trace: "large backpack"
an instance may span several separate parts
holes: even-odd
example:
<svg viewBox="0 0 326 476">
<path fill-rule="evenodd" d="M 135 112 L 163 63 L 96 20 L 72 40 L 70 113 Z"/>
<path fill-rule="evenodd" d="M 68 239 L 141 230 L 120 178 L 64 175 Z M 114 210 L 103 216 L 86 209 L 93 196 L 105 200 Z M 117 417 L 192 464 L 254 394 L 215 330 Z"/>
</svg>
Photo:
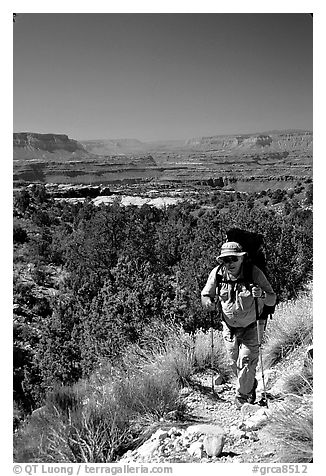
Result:
<svg viewBox="0 0 326 476">
<path fill-rule="evenodd" d="M 264 243 L 264 239 L 263 235 L 258 233 L 252 232 L 238 228 L 232 228 L 226 232 L 227 241 L 233 241 L 239 243 L 243 249 L 247 254 L 245 258 L 245 265 L 247 269 L 251 266 L 256 265 L 267 276 L 267 267 L 266 258 L 263 249 Z"/>
<path fill-rule="evenodd" d="M 265 275 L 268 278 L 267 264 L 265 254 L 263 249 L 264 243 L 264 238 L 262 234 L 252 232 L 238 228 L 232 228 L 227 231 L 227 241 L 233 241 L 239 243 L 243 249 L 247 254 L 244 260 L 244 264 L 243 273 L 244 277 L 242 281 L 248 287 L 253 284 L 252 271 L 254 265 L 258 267 Z M 275 306 L 270 306 L 264 305 L 263 311 L 259 319 L 265 319 L 273 314 L 275 310 Z M 216 275 L 218 286 L 220 286 L 222 282 L 227 282 L 217 273 L 224 267 L 222 265 L 218 267 Z"/>
</svg>

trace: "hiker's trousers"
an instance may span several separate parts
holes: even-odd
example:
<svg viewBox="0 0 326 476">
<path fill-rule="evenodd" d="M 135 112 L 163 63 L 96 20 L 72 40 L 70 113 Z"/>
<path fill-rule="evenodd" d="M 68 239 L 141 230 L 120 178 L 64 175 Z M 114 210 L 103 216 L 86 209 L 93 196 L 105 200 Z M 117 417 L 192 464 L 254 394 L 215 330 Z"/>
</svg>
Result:
<svg viewBox="0 0 326 476">
<path fill-rule="evenodd" d="M 230 363 L 234 373 L 237 377 L 236 392 L 237 396 L 242 397 L 248 397 L 251 395 L 254 385 L 256 371 L 259 355 L 259 348 L 256 322 L 252 325 L 245 328 L 229 328 L 225 322 L 223 322 L 223 335 L 227 351 L 230 358 Z M 263 335 L 264 325 L 264 321 L 260 321 L 259 325 L 261 326 L 261 335 Z"/>
</svg>

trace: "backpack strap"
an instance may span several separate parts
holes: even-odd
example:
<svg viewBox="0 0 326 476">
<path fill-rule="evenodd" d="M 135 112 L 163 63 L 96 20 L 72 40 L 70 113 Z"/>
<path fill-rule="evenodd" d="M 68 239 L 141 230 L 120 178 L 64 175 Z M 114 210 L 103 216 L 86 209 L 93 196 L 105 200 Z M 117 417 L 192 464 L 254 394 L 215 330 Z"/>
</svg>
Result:
<svg viewBox="0 0 326 476">
<path fill-rule="evenodd" d="M 251 290 L 253 283 L 253 264 L 251 259 L 247 259 L 244 263 L 243 274 L 243 278 L 236 280 L 227 280 L 225 276 L 220 275 L 219 272 L 223 267 L 225 265 L 221 264 L 217 269 L 216 272 L 217 296 L 219 296 L 222 284 L 234 284 L 243 283 L 248 290 Z M 259 316 L 260 320 L 265 320 L 265 329 L 266 327 L 268 316 L 271 320 L 274 313 L 276 305 L 272 306 L 267 306 L 265 303 L 261 315 Z M 218 313 L 224 321 L 220 301 L 218 301 Z M 224 272 L 225 275 L 225 269 Z"/>
<path fill-rule="evenodd" d="M 217 285 L 217 293 L 216 293 L 218 298 L 217 305 L 217 309 L 218 317 L 221 317 L 223 320 L 223 316 L 221 304 L 219 299 L 220 289 L 221 291 L 222 282 L 224 282 L 222 277 L 219 273 L 219 272 L 224 266 L 222 262 L 217 268 L 216 271 L 215 278 Z"/>
</svg>

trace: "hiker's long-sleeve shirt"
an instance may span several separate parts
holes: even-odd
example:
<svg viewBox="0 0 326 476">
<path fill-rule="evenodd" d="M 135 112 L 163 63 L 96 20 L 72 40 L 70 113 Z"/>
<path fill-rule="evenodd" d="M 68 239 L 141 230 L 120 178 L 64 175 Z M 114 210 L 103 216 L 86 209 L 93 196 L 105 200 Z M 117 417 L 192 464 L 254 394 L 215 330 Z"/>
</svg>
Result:
<svg viewBox="0 0 326 476">
<path fill-rule="evenodd" d="M 204 288 L 201 293 L 201 297 L 208 296 L 213 300 L 217 297 L 221 304 L 224 319 L 227 324 L 232 327 L 246 327 L 256 320 L 255 300 L 250 290 L 248 290 L 243 282 L 241 282 L 241 275 L 236 279 L 229 273 L 224 273 L 220 270 L 218 271 L 219 267 L 215 267 L 211 272 Z M 257 267 L 253 265 L 252 274 L 252 281 L 264 291 L 263 297 L 258 299 L 258 306 L 259 314 L 261 314 L 264 304 L 270 306 L 274 306 L 276 301 L 276 295 L 263 272 Z M 234 284 L 223 282 L 217 287 L 216 272 L 222 276 L 222 279 L 230 281 L 234 280 Z M 216 295 L 219 290 L 219 296 Z"/>
</svg>

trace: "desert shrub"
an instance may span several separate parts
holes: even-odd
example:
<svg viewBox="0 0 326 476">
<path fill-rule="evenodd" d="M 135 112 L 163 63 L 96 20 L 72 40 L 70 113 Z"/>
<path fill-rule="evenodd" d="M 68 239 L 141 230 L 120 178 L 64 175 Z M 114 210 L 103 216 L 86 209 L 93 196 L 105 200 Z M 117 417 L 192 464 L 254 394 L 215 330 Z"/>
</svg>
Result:
<svg viewBox="0 0 326 476">
<path fill-rule="evenodd" d="M 304 191 L 305 188 L 303 184 L 299 181 L 294 188 L 294 192 L 295 194 L 299 194 L 303 191 Z"/>
<path fill-rule="evenodd" d="M 311 183 L 309 183 L 306 188 L 305 196 L 306 204 L 308 205 L 312 205 L 313 203 L 313 184 Z"/>
<path fill-rule="evenodd" d="M 295 371 L 293 372 L 289 372 L 283 379 L 283 389 L 284 393 L 289 394 L 293 394 L 302 395 L 312 393 L 312 372 L 309 372 L 308 375 L 303 373 L 299 371 Z"/>
<path fill-rule="evenodd" d="M 82 405 L 82 397 L 80 393 L 74 387 L 61 385 L 57 384 L 54 388 L 49 394 L 47 398 L 47 407 L 54 407 L 63 415 L 69 416 L 70 412 L 76 412 Z"/>
<path fill-rule="evenodd" d="M 301 345 L 288 354 L 286 358 L 281 360 L 274 366 L 272 374 L 269 379 L 269 383 L 272 388 L 271 393 L 284 398 L 288 395 L 297 395 L 301 396 L 313 393 L 313 362 L 308 353 L 307 352 L 307 345 Z"/>
<path fill-rule="evenodd" d="M 221 332 L 214 330 L 213 333 L 213 360 L 211 356 L 212 352 L 212 346 L 211 331 L 206 332 L 199 330 L 195 334 L 195 348 L 194 352 L 195 362 L 195 367 L 197 371 L 201 371 L 211 367 L 213 364 L 213 369 L 226 379 L 230 376 L 230 368 L 229 361 Z"/>
<path fill-rule="evenodd" d="M 150 369 L 154 372 L 156 368 L 164 372 L 168 370 L 175 381 L 176 381 L 179 387 L 189 383 L 193 374 L 211 368 L 212 361 L 211 354 L 211 332 L 200 329 L 193 334 L 186 333 L 181 326 L 176 326 L 172 324 L 163 324 L 165 325 L 156 326 L 151 338 L 148 334 L 146 341 L 146 346 L 135 345 L 130 346 L 123 359 L 125 369 Z M 213 361 L 214 370 L 218 372 L 227 379 L 230 374 L 230 368 L 223 339 L 221 332 L 214 330 L 213 335 L 214 344 Z M 163 332 L 164 328 L 164 336 L 160 335 L 158 328 Z"/>
<path fill-rule="evenodd" d="M 45 266 L 40 265 L 36 265 L 32 270 L 31 272 L 31 276 L 34 282 L 39 285 L 41 286 L 45 284 L 47 277 L 47 271 L 45 267 Z"/>
<path fill-rule="evenodd" d="M 182 352 L 175 350 L 175 354 L 169 355 L 170 344 L 159 343 L 153 339 L 154 352 L 148 354 L 138 346 L 132 346 L 126 354 L 123 365 L 113 369 L 110 363 L 97 370 L 96 375 L 88 380 L 81 381 L 72 387 L 59 385 L 53 389 L 46 399 L 45 411 L 31 417 L 15 438 L 15 459 L 19 462 L 104 462 L 113 461 L 123 447 L 128 447 L 129 438 L 136 425 L 152 422 L 163 416 L 166 412 L 179 409 L 178 396 L 179 385 L 185 374 Z M 180 343 L 179 339 L 174 341 Z"/>
<path fill-rule="evenodd" d="M 182 347 L 173 346 L 170 350 L 168 349 L 166 355 L 161 359 L 160 366 L 169 368 L 171 372 L 173 372 L 175 376 L 175 380 L 179 387 L 183 386 L 188 384 L 190 379 L 194 372 L 195 368 L 195 363 L 194 348 L 193 344 L 188 342 L 184 342 Z"/>
<path fill-rule="evenodd" d="M 272 204 L 276 204 L 281 202 L 283 201 L 285 196 L 286 196 L 286 192 L 285 190 L 277 189 L 274 191 L 273 192 L 271 197 L 272 199 Z"/>
<path fill-rule="evenodd" d="M 13 430 L 16 431 L 19 427 L 23 420 L 24 414 L 24 410 L 15 402 L 13 402 Z"/>
<path fill-rule="evenodd" d="M 49 226 L 51 223 L 49 215 L 50 214 L 46 211 L 41 209 L 37 209 L 33 212 L 32 217 L 32 219 L 35 224 L 40 227 Z"/>
<path fill-rule="evenodd" d="M 312 319 L 312 297 L 310 292 L 301 295 L 299 299 L 285 303 L 280 303 L 277 307 L 273 319 L 269 321 L 266 331 L 266 341 L 263 349 L 265 365 L 268 367 L 272 366 L 285 357 L 298 346 L 311 343 L 312 339 L 313 320 Z"/>
<path fill-rule="evenodd" d="M 126 413 L 131 414 L 139 420 L 152 422 L 151 421 L 160 419 L 166 413 L 177 408 L 178 388 L 177 382 L 174 378 L 173 372 L 166 371 L 159 369 L 153 372 L 147 371 L 123 380 L 117 383 L 114 388 L 114 396 L 119 400 L 119 405 Z"/>
<path fill-rule="evenodd" d="M 37 205 L 41 205 L 49 200 L 49 195 L 44 184 L 33 184 L 31 188 L 30 189 L 31 198 Z"/>
<path fill-rule="evenodd" d="M 129 428 L 129 421 L 124 419 L 125 414 L 118 411 L 112 401 L 101 402 L 99 405 L 97 402 L 90 402 L 80 411 L 71 413 L 68 420 L 59 419 L 54 427 L 50 430 L 48 438 L 49 444 L 47 451 L 49 461 L 60 462 L 106 463 L 114 460 L 120 445 L 123 445 L 128 438 Z"/>
<path fill-rule="evenodd" d="M 26 212 L 30 205 L 31 199 L 28 189 L 25 188 L 14 194 L 14 209 L 18 211 L 18 213 L 23 214 Z"/>
<path fill-rule="evenodd" d="M 66 412 L 62 413 L 62 408 L 58 409 L 52 402 L 48 402 L 46 410 L 37 415 L 32 415 L 24 427 L 18 433 L 14 439 L 14 458 L 16 462 L 23 462 L 84 463 L 89 462 L 104 463 L 113 461 L 120 446 L 126 444 L 130 430 L 129 420 L 125 412 L 121 411 L 111 397 L 105 397 L 99 402 L 91 398 L 85 406 L 80 404 Z M 68 394 L 72 397 L 75 389 L 69 389 Z M 59 399 L 59 405 L 63 404 L 61 395 Z M 68 402 L 64 401 L 64 406 Z"/>
<path fill-rule="evenodd" d="M 26 230 L 22 228 L 19 224 L 15 223 L 14 222 L 13 231 L 13 239 L 14 243 L 18 243 L 21 244 L 25 243 L 28 239 L 28 236 Z"/>
<path fill-rule="evenodd" d="M 193 346 L 193 340 L 191 336 L 184 331 L 181 325 L 177 325 L 172 322 L 165 322 L 153 321 L 152 325 L 146 329 L 144 331 L 139 342 L 128 346 L 125 350 L 124 354 L 121 358 L 121 368 L 126 371 L 135 373 L 150 369 L 158 368 L 163 369 L 168 367 L 172 367 L 171 362 L 181 361 L 183 355 L 185 360 L 187 357 L 191 362 L 191 350 Z"/>
<path fill-rule="evenodd" d="M 19 430 L 14 433 L 13 444 L 13 460 L 18 463 L 22 462 L 26 463 L 31 462 L 42 462 L 41 455 L 44 444 L 44 432 L 51 424 L 50 420 L 45 418 L 39 419 L 31 416 L 20 426 Z"/>
<path fill-rule="evenodd" d="M 42 320 L 39 324 L 40 332 L 41 336 L 38 345 L 37 353 L 35 353 L 34 364 L 42 378 L 42 391 L 51 390 L 58 383 L 62 385 L 70 385 L 80 379 L 82 375 L 80 364 L 80 359 L 81 347 L 79 337 L 79 329 L 80 315 L 78 306 L 66 295 L 59 299 L 55 303 L 52 315 Z"/>
<path fill-rule="evenodd" d="M 276 438 L 280 444 L 282 449 L 280 457 L 280 462 L 289 463 L 307 463 L 312 462 L 313 454 L 313 426 L 312 403 L 310 398 L 297 396 L 281 404 L 273 412 L 268 427 L 269 432 Z"/>
</svg>

